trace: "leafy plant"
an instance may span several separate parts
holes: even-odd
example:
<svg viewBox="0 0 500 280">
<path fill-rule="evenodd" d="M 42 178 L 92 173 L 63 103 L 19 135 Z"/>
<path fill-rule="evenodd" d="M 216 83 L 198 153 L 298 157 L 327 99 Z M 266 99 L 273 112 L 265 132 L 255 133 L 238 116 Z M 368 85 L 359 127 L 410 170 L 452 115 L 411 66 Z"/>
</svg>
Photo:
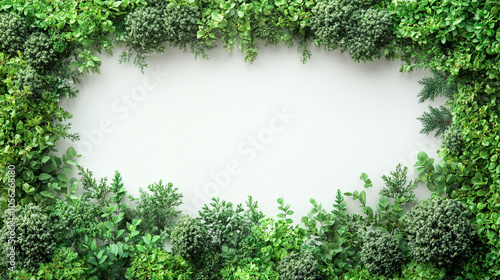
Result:
<svg viewBox="0 0 500 280">
<path fill-rule="evenodd" d="M 384 180 L 386 187 L 382 188 L 379 194 L 395 200 L 395 202 L 401 205 L 413 203 L 415 199 L 415 195 L 413 190 L 415 189 L 418 183 L 418 179 L 408 182 L 408 186 L 404 186 L 407 184 L 407 177 L 408 167 L 404 166 L 403 169 L 402 164 L 398 164 L 395 171 L 391 171 L 389 176 L 383 175 L 382 178 Z"/>
<path fill-rule="evenodd" d="M 319 268 L 322 273 L 328 275 L 338 275 L 356 266 L 360 260 L 360 253 L 362 241 L 362 233 L 365 229 L 365 222 L 360 215 L 346 213 L 346 204 L 339 189 L 331 212 L 327 212 L 324 208 L 313 199 L 309 199 L 313 207 L 307 215 L 303 217 L 302 221 L 306 227 L 308 240 L 305 245 L 306 248 L 311 248 L 312 252 L 319 261 Z"/>
<path fill-rule="evenodd" d="M 109 200 L 107 197 L 107 193 L 99 191 L 94 193 L 94 197 L 100 200 L 104 203 L 100 233 L 98 238 L 93 239 L 86 235 L 82 244 L 82 253 L 87 255 L 89 266 L 88 274 L 91 279 L 122 279 L 130 265 L 131 259 L 135 252 L 139 252 L 146 253 L 147 251 L 159 246 L 160 236 L 152 236 L 147 232 L 142 239 L 138 238 L 139 232 L 137 228 L 141 221 L 136 219 L 130 220 L 131 217 L 126 217 L 126 212 L 127 204 L 123 201 L 127 193 L 123 186 L 122 178 L 120 172 L 116 172 L 109 187 L 104 185 L 101 190 L 108 190 L 110 194 Z M 96 185 L 94 180 L 90 177 L 88 172 L 84 172 L 86 176 L 84 180 L 95 190 Z"/>
<path fill-rule="evenodd" d="M 186 260 L 192 263 L 196 264 L 204 253 L 209 241 L 205 227 L 197 220 L 188 216 L 183 216 L 176 224 L 172 232 L 171 236 L 172 252 L 181 256 Z"/>
<path fill-rule="evenodd" d="M 420 104 L 428 100 L 432 101 L 439 97 L 444 97 L 448 99 L 453 99 L 453 96 L 458 93 L 458 87 L 457 83 L 452 80 L 449 74 L 441 72 L 435 70 L 431 70 L 433 77 L 425 77 L 418 81 L 418 84 L 422 85 L 423 89 L 418 94 Z"/>
<path fill-rule="evenodd" d="M 462 204 L 457 201 L 436 196 L 432 198 L 422 201 L 406 215 L 405 221 L 409 225 L 406 230 L 408 237 L 408 242 L 410 249 L 410 254 L 417 262 L 424 263 L 430 262 L 434 263 L 439 267 L 454 267 L 469 259 L 473 254 L 473 247 L 476 237 L 474 228 L 470 221 L 468 212 Z"/>
<path fill-rule="evenodd" d="M 55 148 L 55 142 L 64 137 L 74 140 L 79 138 L 75 135 L 68 133 L 69 125 L 62 123 L 72 116 L 59 106 L 59 97 L 68 96 L 75 91 L 68 87 L 66 82 L 60 79 L 50 79 L 54 83 L 50 91 L 46 91 L 34 99 L 25 88 L 21 88 L 14 84 L 20 72 L 27 67 L 27 62 L 18 57 L 8 58 L 0 52 L 0 78 L 5 86 L 6 92 L 0 95 L 0 142 L 4 149 L 0 150 L 0 168 L 2 172 L 1 180 L 4 183 L 0 189 L 0 207 L 2 211 L 6 209 L 8 196 L 5 186 L 8 181 L 7 170 L 10 165 L 15 166 L 16 175 L 16 203 L 23 205 L 31 202 L 53 204 L 60 196 L 69 197 L 74 194 L 78 186 L 76 179 L 67 177 L 72 171 L 71 166 L 77 163 L 73 160 L 78 156 L 72 147 L 60 156 Z"/>
<path fill-rule="evenodd" d="M 180 280 L 185 279 L 189 279 L 192 272 L 190 264 L 183 259 L 180 255 L 173 255 L 162 249 L 156 248 L 154 250 L 135 255 L 132 260 L 131 265 L 127 270 L 125 275 L 126 279 L 135 279 L 139 280 L 154 279 L 176 279 Z"/>
<path fill-rule="evenodd" d="M 35 271 L 39 264 L 49 262 L 57 246 L 56 231 L 54 224 L 50 218 L 48 211 L 39 205 L 32 204 L 28 204 L 24 206 L 18 206 L 14 209 L 9 209 L 5 214 L 4 218 L 6 222 L 0 230 L 1 249 L 0 253 L 3 259 L 12 259 L 8 255 L 14 254 L 16 268 L 31 271 Z M 9 238 L 14 234 L 14 238 Z"/>
<path fill-rule="evenodd" d="M 136 208 L 132 210 L 133 214 L 130 215 L 140 218 L 142 221 L 138 228 L 138 230 L 145 233 L 148 232 L 153 235 L 159 235 L 168 237 L 174 225 L 174 219 L 182 212 L 175 209 L 182 204 L 182 194 L 178 193 L 178 188 L 173 188 L 173 183 L 163 184 L 161 180 L 157 183 L 151 184 L 147 187 L 150 193 L 140 188 L 140 199 L 135 199 L 131 196 L 129 196 L 132 201 L 138 200 L 138 204 Z"/>
<path fill-rule="evenodd" d="M 9 13 L 5 14 L 0 14 L 0 51 L 9 53 L 10 54 L 16 54 L 20 50 L 28 35 L 29 31 L 28 27 L 23 17 L 16 13 Z"/>
<path fill-rule="evenodd" d="M 406 259 L 403 247 L 400 240 L 386 232 L 378 230 L 374 231 L 370 231 L 366 234 L 361 253 L 361 260 L 365 268 L 372 274 L 377 274 L 389 277 L 393 275 L 394 273 L 399 271 L 400 267 L 405 263 Z"/>
<path fill-rule="evenodd" d="M 277 270 L 282 280 L 320 280 L 320 275 L 317 262 L 313 256 L 309 251 L 305 251 L 300 253 L 293 252 L 283 258 L 278 264 Z"/>
<path fill-rule="evenodd" d="M 23 46 L 23 54 L 25 59 L 34 69 L 41 70 L 46 70 L 54 66 L 57 58 L 53 47 L 53 43 L 50 39 L 49 36 L 42 32 L 36 32 L 29 35 L 29 36 Z"/>
<path fill-rule="evenodd" d="M 461 147 L 463 144 L 463 137 L 462 132 L 458 127 L 451 125 L 442 135 L 442 142 L 443 148 L 447 149 L 450 153 L 456 154 L 460 152 Z"/>
<path fill-rule="evenodd" d="M 194 271 L 191 279 L 216 279 L 220 269 L 221 269 L 221 257 L 218 251 L 218 248 L 214 246 L 205 226 L 198 220 L 187 216 L 183 216 L 174 227 L 171 237 L 172 252 L 181 256 L 187 261 L 193 265 Z"/>
<path fill-rule="evenodd" d="M 434 135 L 436 137 L 442 134 L 452 123 L 452 116 L 449 107 L 442 105 L 443 106 L 435 107 L 429 106 L 429 112 L 424 112 L 421 116 L 417 118 L 421 122 L 423 127 L 420 132 L 429 135 L 432 131 L 436 131 Z"/>
<path fill-rule="evenodd" d="M 257 203 L 253 201 L 252 197 L 250 196 L 246 203 L 248 209 L 245 210 L 241 204 L 237 204 L 235 208 L 231 202 L 227 202 L 218 198 L 212 198 L 212 201 L 209 205 L 205 204 L 199 213 L 201 222 L 207 229 L 207 233 L 211 238 L 215 250 L 220 251 L 224 247 L 226 252 L 230 251 L 234 252 L 238 251 L 241 243 L 250 233 L 253 226 L 257 225 L 260 219 L 265 216 L 258 209 Z"/>
<path fill-rule="evenodd" d="M 101 216 L 104 212 L 100 208 L 90 201 L 81 198 L 77 198 L 67 202 L 59 201 L 52 206 L 50 213 L 57 229 L 60 240 L 59 244 L 66 244 L 78 248 L 78 244 L 83 241 L 83 237 L 97 238 L 100 236 L 100 232 L 102 220 Z"/>
<path fill-rule="evenodd" d="M 421 280 L 446 279 L 446 270 L 443 268 L 438 268 L 432 263 L 419 263 L 413 260 L 402 267 L 401 277 L 395 278 L 392 279 L 410 279 Z"/>
<path fill-rule="evenodd" d="M 362 211 L 366 216 L 367 225 L 376 228 L 380 228 L 392 234 L 399 234 L 402 230 L 401 219 L 405 216 L 406 212 L 403 207 L 404 204 L 410 203 L 414 198 L 413 190 L 416 186 L 416 182 L 410 182 L 408 186 L 404 187 L 407 182 L 406 173 L 407 175 L 407 167 L 403 170 L 401 169 L 401 165 L 398 165 L 395 172 L 391 172 L 390 177 L 386 176 L 382 177 L 386 184 L 386 188 L 383 188 L 380 193 L 381 195 L 376 206 L 376 212 L 370 207 L 366 205 L 366 193 L 364 190 L 360 192 L 358 191 L 343 193 L 347 196 L 352 196 L 354 200 L 360 200 Z M 366 173 L 362 173 L 360 177 L 365 183 L 364 187 L 369 188 L 374 186 Z M 389 202 L 389 198 L 394 198 L 394 203 Z"/>
<path fill-rule="evenodd" d="M 164 51 L 164 47 L 162 44 L 165 40 L 166 33 L 165 26 L 165 19 L 161 10 L 157 7 L 144 6 L 127 15 L 125 20 L 126 38 L 127 45 L 131 46 L 137 53 L 134 63 L 142 69 L 147 66 L 145 59 L 146 59 L 145 55 L 151 53 L 155 52 L 159 53 Z M 121 57 L 121 62 L 129 62 L 132 52 L 131 51 L 124 53 Z"/>
<path fill-rule="evenodd" d="M 390 30 L 391 22 L 391 18 L 388 12 L 384 10 L 372 7 L 373 1 L 324 0 L 317 2 L 312 10 L 313 16 L 311 23 L 311 27 L 316 36 L 315 44 L 324 46 L 326 50 L 333 50 L 340 48 L 341 52 L 349 51 L 351 58 L 355 61 L 361 61 L 365 62 L 380 58 L 383 56 L 382 48 L 388 44 L 392 38 Z"/>
<path fill-rule="evenodd" d="M 15 279 L 57 279 L 78 280 L 86 278 L 86 259 L 79 256 L 78 253 L 67 247 L 57 248 L 54 255 L 49 263 L 41 264 L 37 271 L 31 272 L 27 272 L 23 270 L 17 272 Z"/>
</svg>

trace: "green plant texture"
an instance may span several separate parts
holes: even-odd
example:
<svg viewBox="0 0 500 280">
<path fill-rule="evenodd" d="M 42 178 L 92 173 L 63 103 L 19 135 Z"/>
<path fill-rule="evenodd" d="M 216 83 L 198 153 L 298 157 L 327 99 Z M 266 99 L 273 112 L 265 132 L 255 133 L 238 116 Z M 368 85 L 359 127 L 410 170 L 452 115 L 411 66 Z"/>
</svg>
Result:
<svg viewBox="0 0 500 280">
<path fill-rule="evenodd" d="M 279 273 L 306 278 L 299 267 L 317 268 L 321 279 L 493 279 L 500 277 L 500 127 L 498 116 L 500 109 L 500 50 L 499 7 L 496 1 L 463 1 L 281 0 L 129 0 L 63 1 L 41 0 L 0 0 L 0 168 L 1 174 L 0 202 L 3 254 L 8 243 L 5 229 L 9 220 L 9 202 L 16 200 L 18 271 L 10 275 L 19 279 L 130 279 L 280 279 Z M 63 138 L 78 140 L 78 135 L 69 132 L 71 114 L 59 106 L 60 98 L 75 97 L 77 93 L 70 81 L 78 82 L 84 74 L 99 73 L 101 62 L 98 55 L 103 51 L 111 54 L 114 46 L 124 44 L 130 49 L 121 56 L 123 61 L 132 60 L 143 70 L 147 65 L 147 55 L 162 51 L 167 44 L 207 59 L 206 52 L 220 42 L 228 52 L 237 47 L 249 63 L 257 60 L 259 44 L 297 46 L 304 63 L 311 55 L 310 42 L 330 50 L 348 52 L 353 60 L 366 62 L 384 57 L 388 59 L 399 58 L 405 63 L 400 70 L 427 69 L 434 75 L 419 82 L 424 87 L 417 97 L 422 102 L 440 97 L 448 99 L 442 107 L 432 107 L 420 117 L 424 133 L 442 136 L 441 161 L 436 162 L 421 151 L 414 166 L 419 181 L 427 185 L 434 197 L 407 211 L 414 199 L 415 182 L 407 182 L 407 169 L 398 165 L 395 172 L 383 177 L 385 184 L 375 208 L 368 206 L 366 190 L 344 193 L 360 203 L 362 215 L 349 214 L 342 193 L 338 192 L 330 212 L 313 199 L 311 212 L 302 219 L 303 225 L 292 223 L 293 212 L 281 197 L 278 202 L 280 212 L 276 218 L 264 217 L 251 198 L 244 207 L 217 198 L 201 209 L 199 218 L 182 218 L 176 223 L 181 196 L 170 184 L 154 183 L 137 200 L 137 208 L 127 201 L 125 187 L 118 172 L 108 185 L 106 178 L 95 180 L 91 171 L 77 165 L 78 153 L 72 148 L 58 152 L 55 145 Z M 408 242 L 408 261 L 401 263 L 392 262 L 404 250 Z M 169 253 L 161 248 L 171 231 L 173 250 Z M 361 175 L 366 189 L 374 185 L 365 173 Z M 80 180 L 71 177 L 74 165 L 78 168 Z M 7 187 L 13 182 L 9 172 L 15 172 L 14 192 Z M 384 237 L 362 240 L 374 232 Z M 8 269 L 1 268 L 0 277 L 6 278 Z M 400 241 L 404 249 L 398 248 L 394 240 Z M 310 252 L 312 256 L 300 257 L 304 252 Z M 79 185 L 84 193 L 77 197 Z"/>
<path fill-rule="evenodd" d="M 140 198 L 137 199 L 130 197 L 132 201 L 138 201 L 138 204 L 133 211 L 132 217 L 133 216 L 139 217 L 142 221 L 138 228 L 142 232 L 148 232 L 153 235 L 160 235 L 168 237 L 174 226 L 174 219 L 176 219 L 181 212 L 181 211 L 175 209 L 182 204 L 182 194 L 178 193 L 178 188 L 174 188 L 172 183 L 163 184 L 161 180 L 157 183 L 151 184 L 147 186 L 148 191 L 140 189 Z"/>
<path fill-rule="evenodd" d="M 0 230 L 1 249 L 0 253 L 3 259 L 10 259 L 9 255 L 15 254 L 15 261 L 18 268 L 30 271 L 36 270 L 40 263 L 44 263 L 49 261 L 57 245 L 56 234 L 56 229 L 53 222 L 50 217 L 48 211 L 44 209 L 39 205 L 29 204 L 23 206 L 18 206 L 14 209 L 9 209 L 5 214 L 4 219 L 9 222 L 5 223 Z M 14 239 L 10 238 L 12 230 L 15 232 Z M 13 220 L 9 219 L 11 215 L 16 218 Z M 11 251 L 14 247 L 14 252 Z M 3 267 L 4 271 L 7 268 Z M 9 212 L 14 211 L 14 213 Z"/>
<path fill-rule="evenodd" d="M 356 1 L 334 0 L 323 0 L 317 2 L 312 11 L 314 16 L 311 22 L 311 27 L 316 36 L 315 44 L 324 46 L 326 50 L 334 50 L 339 48 L 341 52 L 348 51 L 354 61 L 361 61 L 365 62 L 380 58 L 386 53 L 381 50 L 392 40 L 392 36 L 390 28 L 391 24 L 391 19 L 390 15 L 387 11 L 372 6 L 374 1 Z"/>
<path fill-rule="evenodd" d="M 468 211 L 461 203 L 454 200 L 434 196 L 434 197 L 420 202 L 415 208 L 410 211 L 406 217 L 408 240 L 411 256 L 417 261 L 421 263 L 426 263 L 430 262 L 434 263 L 439 267 L 455 267 L 468 260 L 473 254 L 473 247 L 476 236 L 474 228 L 468 217 Z"/>
<path fill-rule="evenodd" d="M 400 240 L 393 236 L 383 231 L 371 231 L 366 234 L 361 253 L 361 260 L 367 270 L 371 273 L 389 277 L 399 270 L 406 260 L 403 247 Z"/>
<path fill-rule="evenodd" d="M 309 251 L 298 253 L 292 253 L 284 257 L 279 263 L 277 269 L 281 280 L 316 280 L 320 279 L 320 275 L 317 262 L 314 257 Z"/>
</svg>

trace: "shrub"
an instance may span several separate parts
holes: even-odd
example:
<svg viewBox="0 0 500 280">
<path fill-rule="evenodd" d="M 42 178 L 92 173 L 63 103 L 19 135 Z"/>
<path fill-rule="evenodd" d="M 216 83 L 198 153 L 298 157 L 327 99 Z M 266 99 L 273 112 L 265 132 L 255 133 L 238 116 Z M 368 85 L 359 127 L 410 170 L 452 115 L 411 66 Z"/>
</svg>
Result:
<svg viewBox="0 0 500 280">
<path fill-rule="evenodd" d="M 123 40 L 131 49 L 122 54 L 120 58 L 121 62 L 128 62 L 132 55 L 132 51 L 136 52 L 134 63 L 143 70 L 147 66 L 146 59 L 146 55 L 152 53 L 159 53 L 164 51 L 163 43 L 166 42 L 175 47 L 185 50 L 189 44 L 192 52 L 196 55 L 202 55 L 207 58 L 197 38 L 197 33 L 201 16 L 200 8 L 197 6 L 168 4 L 163 1 L 152 1 L 151 5 L 142 7 L 127 15 L 125 22 L 126 33 Z"/>
<path fill-rule="evenodd" d="M 400 241 L 388 233 L 378 230 L 376 231 L 371 231 L 367 233 L 361 252 L 361 260 L 365 267 L 370 273 L 390 277 L 395 272 L 399 271 L 400 267 L 406 260 L 403 247 Z"/>
<path fill-rule="evenodd" d="M 100 236 L 100 232 L 101 222 L 100 218 L 103 213 L 93 202 L 79 198 L 78 199 L 74 199 L 70 202 L 65 202 L 59 201 L 54 205 L 52 207 L 51 214 L 53 218 L 60 237 L 60 243 L 71 245 L 75 244 L 82 240 L 85 235 L 91 238 L 96 238 Z"/>
<path fill-rule="evenodd" d="M 136 57 L 134 63 L 142 69 L 146 67 L 146 55 L 155 52 L 159 53 L 164 51 L 164 47 L 162 44 L 165 40 L 166 33 L 165 28 L 165 19 L 160 8 L 153 6 L 146 6 L 135 10 L 127 15 L 125 19 L 125 26 L 126 34 L 124 40 L 136 53 Z M 120 60 L 122 62 L 128 62 L 132 55 L 132 50 L 129 50 L 121 55 Z"/>
<path fill-rule="evenodd" d="M 138 200 L 138 204 L 132 216 L 140 218 L 143 221 L 139 225 L 138 230 L 142 232 L 148 232 L 153 235 L 169 235 L 174 225 L 173 219 L 177 217 L 180 211 L 176 211 L 176 207 L 182 204 L 182 199 L 183 195 L 177 192 L 179 188 L 173 188 L 173 183 L 163 184 L 161 180 L 159 183 L 151 184 L 147 187 L 150 193 L 147 192 L 141 188 L 140 191 L 140 199 L 135 199 L 130 196 L 131 200 Z"/>
<path fill-rule="evenodd" d="M 458 201 L 435 196 L 429 199 L 422 201 L 408 213 L 405 219 L 407 224 L 412 226 L 407 226 L 408 239 L 411 255 L 417 262 L 424 263 L 432 262 L 439 267 L 452 267 L 471 257 L 473 253 L 472 246 L 475 239 L 475 231 L 473 226 L 469 219 L 469 214 L 466 208 Z"/>
<path fill-rule="evenodd" d="M 191 44 L 192 51 L 196 54 L 200 54 L 195 51 L 194 47 L 198 45 L 197 34 L 196 36 L 199 27 L 198 23 L 201 16 L 200 8 L 198 6 L 182 5 L 174 5 L 168 6 L 163 10 L 163 15 L 165 19 L 165 23 L 166 41 L 173 46 L 178 47 L 185 50 L 188 44 Z"/>
<path fill-rule="evenodd" d="M 326 50 L 333 50 L 340 47 L 341 52 L 349 51 L 353 60 L 358 61 L 369 61 L 383 56 L 381 49 L 391 41 L 391 20 L 389 12 L 370 7 L 373 1 L 326 0 L 324 1 L 318 1 L 312 11 L 314 16 L 311 21 L 311 27 L 316 36 L 315 44 L 324 46 Z"/>
<path fill-rule="evenodd" d="M 17 87 L 22 91 L 23 91 L 27 88 L 28 91 L 39 96 L 43 90 L 46 86 L 44 76 L 40 75 L 30 64 L 26 68 L 22 69 L 18 72 L 13 80 L 13 84 Z"/>
<path fill-rule="evenodd" d="M 451 152 L 449 153 L 455 154 L 459 152 L 461 147 L 463 143 L 463 137 L 462 132 L 458 127 L 454 126 L 450 126 L 442 135 L 442 142 L 443 148 L 447 149 Z"/>
<path fill-rule="evenodd" d="M 225 201 L 218 198 L 212 198 L 212 203 L 204 205 L 201 211 L 199 211 L 200 219 L 204 226 L 206 227 L 208 236 L 210 236 L 212 242 L 215 250 L 220 251 L 223 246 L 233 249 L 237 251 L 241 245 L 242 241 L 251 233 L 252 226 L 256 225 L 260 219 L 264 216 L 257 208 L 257 203 L 253 202 L 252 197 L 251 196 L 247 202 L 248 209 L 246 211 L 241 204 L 236 205 L 236 207 L 230 202 Z"/>
<path fill-rule="evenodd" d="M 87 278 L 86 271 L 86 259 L 81 257 L 74 251 L 71 248 L 63 247 L 56 250 L 50 263 L 41 264 L 37 271 L 30 273 L 24 271 L 18 272 L 16 279 L 50 279 L 79 280 Z"/>
<path fill-rule="evenodd" d="M 34 68 L 38 70 L 45 70 L 51 67 L 55 62 L 57 58 L 53 48 L 53 43 L 49 37 L 49 36 L 44 33 L 40 32 L 35 32 L 30 35 L 24 44 L 23 48 L 24 48 L 23 54 L 26 61 Z"/>
<path fill-rule="evenodd" d="M 440 269 L 436 267 L 433 263 L 422 264 L 417 262 L 413 260 L 413 261 L 403 266 L 401 273 L 401 279 L 425 280 L 434 280 L 445 279 L 446 275 L 446 271 L 444 268 Z"/>
<path fill-rule="evenodd" d="M 24 206 L 18 205 L 14 211 L 14 217 L 18 219 L 10 222 L 11 210 L 5 212 L 4 220 L 7 221 L 0 230 L 1 251 L 2 259 L 7 259 L 7 255 L 10 251 L 12 245 L 9 242 L 10 233 L 14 225 L 15 231 L 15 248 L 16 268 L 32 271 L 39 267 L 39 263 L 44 263 L 49 261 L 57 245 L 55 234 L 55 229 L 54 224 L 45 210 L 40 205 L 28 204 Z"/>
<path fill-rule="evenodd" d="M 301 253 L 296 253 L 294 252 L 284 257 L 279 263 L 277 269 L 281 280 L 319 280 L 320 276 L 318 268 L 318 264 L 313 256 L 310 251 L 306 251 Z"/>
<path fill-rule="evenodd" d="M 172 253 L 181 255 L 185 259 L 193 263 L 195 263 L 204 253 L 206 247 L 208 243 L 206 230 L 201 223 L 197 220 L 188 216 L 183 216 L 178 222 L 173 229 L 171 236 Z"/>
<path fill-rule="evenodd" d="M 127 270 L 125 277 L 128 279 L 140 280 L 151 279 L 188 279 L 192 272 L 189 263 L 184 260 L 180 255 L 172 255 L 162 249 L 157 248 L 152 251 L 149 251 L 145 254 L 137 254 L 132 260 L 131 265 Z"/>
<path fill-rule="evenodd" d="M 6 14 L 0 14 L 0 51 L 5 51 L 11 54 L 15 54 L 19 49 L 21 51 L 22 45 L 25 41 L 29 31 L 25 21 L 21 16 L 15 13 L 10 13 Z"/>
<path fill-rule="evenodd" d="M 279 280 L 280 278 L 279 274 L 270 266 L 265 264 L 252 262 L 245 264 L 241 266 L 234 264 L 230 262 L 220 272 L 222 279 L 233 280 L 261 279 L 272 280 Z"/>
</svg>

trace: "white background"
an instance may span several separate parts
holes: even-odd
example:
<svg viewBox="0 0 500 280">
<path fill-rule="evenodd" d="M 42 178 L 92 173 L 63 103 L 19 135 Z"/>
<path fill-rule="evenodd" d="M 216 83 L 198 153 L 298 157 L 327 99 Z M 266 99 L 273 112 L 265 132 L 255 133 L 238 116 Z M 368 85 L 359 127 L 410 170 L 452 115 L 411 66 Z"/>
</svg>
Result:
<svg viewBox="0 0 500 280">
<path fill-rule="evenodd" d="M 363 182 L 358 178 L 363 171 L 373 180 L 375 187 L 367 190 L 369 205 L 374 206 L 378 200 L 378 192 L 383 186 L 382 175 L 390 173 L 399 162 L 409 166 L 411 179 L 415 178 L 413 167 L 418 151 L 424 151 L 435 158 L 441 140 L 420 134 L 421 124 L 416 118 L 427 110 L 428 103 L 418 104 L 417 94 L 422 88 L 416 81 L 431 74 L 425 72 L 399 73 L 400 61 L 378 61 L 364 64 L 352 62 L 348 55 L 312 47 L 313 57 L 303 65 L 295 48 L 277 47 L 261 48 L 257 61 L 252 64 L 244 62 L 243 55 L 236 50 L 229 54 L 220 46 L 209 53 L 211 60 L 194 59 L 192 54 L 169 48 L 162 54 L 150 56 L 148 69 L 144 74 L 132 64 L 118 64 L 118 57 L 124 49 L 117 49 L 113 57 L 102 55 L 102 75 L 86 75 L 77 87 L 80 91 L 78 98 L 61 101 L 62 106 L 73 114 L 72 131 L 80 133 L 82 139 L 77 143 L 60 142 L 60 151 L 71 145 L 82 155 L 78 163 L 93 171 L 97 178 L 107 176 L 110 182 L 115 170 L 121 171 L 128 192 L 138 197 L 139 188 L 160 180 L 173 183 L 184 196 L 181 211 L 194 215 L 213 195 L 237 203 L 246 201 L 247 195 L 252 195 L 266 215 L 278 214 L 276 199 L 282 196 L 295 212 L 292 218 L 297 221 L 311 209 L 309 199 L 314 198 L 330 211 L 337 189 L 343 192 L 363 189 Z M 415 193 L 420 200 L 431 195 L 421 183 Z M 359 212 L 358 203 L 346 198 L 350 210 Z M 289 114 L 284 121 L 280 115 Z"/>
</svg>

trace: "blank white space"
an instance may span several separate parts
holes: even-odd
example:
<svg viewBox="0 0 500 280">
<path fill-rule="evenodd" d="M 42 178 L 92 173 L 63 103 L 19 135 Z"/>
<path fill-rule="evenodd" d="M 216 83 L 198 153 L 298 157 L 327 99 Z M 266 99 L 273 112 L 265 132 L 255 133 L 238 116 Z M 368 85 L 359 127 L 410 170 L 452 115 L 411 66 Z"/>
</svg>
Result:
<svg viewBox="0 0 500 280">
<path fill-rule="evenodd" d="M 309 62 L 302 64 L 294 48 L 261 48 L 258 60 L 254 64 L 245 63 L 242 55 L 236 51 L 228 55 L 221 47 L 209 53 L 212 61 L 195 60 L 192 54 L 169 48 L 163 54 L 150 56 L 149 68 L 144 75 L 132 64 L 118 64 L 118 56 L 124 49 L 116 49 L 114 57 L 102 56 L 102 75 L 87 75 L 77 87 L 81 91 L 76 99 L 62 100 L 61 105 L 74 115 L 72 122 L 73 132 L 81 133 L 82 141 L 75 143 L 61 142 L 61 150 L 72 144 L 83 155 L 78 162 L 93 171 L 97 177 L 112 177 L 116 169 L 122 173 L 127 191 L 138 197 L 139 188 L 160 180 L 173 183 L 184 195 L 182 210 L 194 215 L 214 195 L 233 202 L 242 202 L 251 194 L 268 216 L 278 214 L 276 199 L 282 195 L 296 213 L 292 218 L 297 221 L 310 210 L 309 198 L 314 198 L 330 210 L 337 188 L 343 192 L 364 189 L 359 175 L 365 171 L 374 182 L 375 188 L 368 191 L 369 204 L 374 206 L 378 199 L 378 192 L 383 185 L 381 176 L 390 172 L 401 162 L 410 168 L 410 178 L 414 178 L 413 167 L 418 152 L 423 150 L 433 157 L 440 144 L 438 139 L 419 134 L 421 123 L 415 119 L 423 113 L 429 104 L 418 104 L 417 95 L 421 88 L 416 81 L 429 74 L 425 72 L 399 73 L 400 62 L 378 61 L 364 64 L 352 62 L 348 55 L 335 52 L 328 53 L 319 48 L 312 48 L 313 56 Z M 228 164 L 238 164 L 237 175 L 231 175 L 227 187 L 210 188 L 206 186 L 217 183 L 210 175 L 225 172 Z M 293 115 L 288 124 L 276 121 L 277 113 L 285 111 Z M 250 144 L 250 138 L 260 136 L 266 143 L 259 143 L 259 151 Z M 426 199 L 430 194 L 421 184 L 417 190 L 417 197 Z M 358 203 L 347 198 L 351 210 L 357 211 Z M 253 149 L 256 157 L 249 156 Z"/>
</svg>

